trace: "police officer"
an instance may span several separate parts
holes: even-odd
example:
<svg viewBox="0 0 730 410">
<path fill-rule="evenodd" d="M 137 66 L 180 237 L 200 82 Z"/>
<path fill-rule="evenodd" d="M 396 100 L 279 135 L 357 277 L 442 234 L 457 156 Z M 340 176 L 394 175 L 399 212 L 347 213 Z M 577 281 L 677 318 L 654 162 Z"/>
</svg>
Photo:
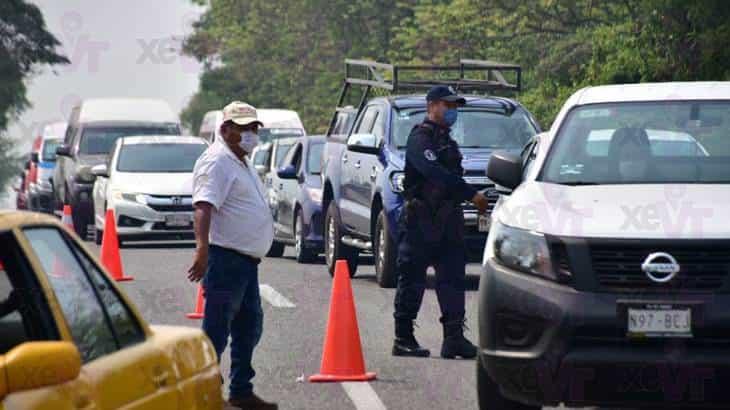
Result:
<svg viewBox="0 0 730 410">
<path fill-rule="evenodd" d="M 476 347 L 463 336 L 465 318 L 465 272 L 466 254 L 464 242 L 464 220 L 461 205 L 462 201 L 471 201 L 482 213 L 486 211 L 488 201 L 486 197 L 467 184 L 463 178 L 462 158 L 457 143 L 450 137 L 450 127 L 456 122 L 458 114 L 457 107 L 466 104 L 465 99 L 457 95 L 452 88 L 445 86 L 434 86 L 427 94 L 427 114 L 424 122 L 414 127 L 410 134 L 407 143 L 404 186 L 405 205 L 398 222 L 398 247 L 397 268 L 399 274 L 395 299 L 395 338 L 392 355 L 428 357 L 430 352 L 419 345 L 414 336 L 413 326 L 422 302 L 426 284 L 426 273 L 428 266 L 434 266 L 436 274 L 436 292 L 441 311 L 444 336 L 441 352 L 442 358 L 472 358 L 476 356 Z"/>
</svg>

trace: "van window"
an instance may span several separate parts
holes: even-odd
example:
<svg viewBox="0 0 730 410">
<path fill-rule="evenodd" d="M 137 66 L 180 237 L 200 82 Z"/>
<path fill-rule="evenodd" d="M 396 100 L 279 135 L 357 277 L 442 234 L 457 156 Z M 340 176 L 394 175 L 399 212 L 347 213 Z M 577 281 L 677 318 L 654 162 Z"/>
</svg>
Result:
<svg viewBox="0 0 730 410">
<path fill-rule="evenodd" d="M 46 139 L 43 144 L 42 155 L 41 160 L 45 162 L 54 162 L 56 159 L 56 148 L 60 145 L 61 141 L 60 139 Z"/>
<path fill-rule="evenodd" d="M 179 130 L 177 125 L 155 125 L 153 126 L 115 127 L 88 127 L 84 129 L 79 146 L 79 154 L 84 155 L 108 155 L 111 151 L 117 139 L 126 136 L 165 135 L 179 135 Z"/>
</svg>

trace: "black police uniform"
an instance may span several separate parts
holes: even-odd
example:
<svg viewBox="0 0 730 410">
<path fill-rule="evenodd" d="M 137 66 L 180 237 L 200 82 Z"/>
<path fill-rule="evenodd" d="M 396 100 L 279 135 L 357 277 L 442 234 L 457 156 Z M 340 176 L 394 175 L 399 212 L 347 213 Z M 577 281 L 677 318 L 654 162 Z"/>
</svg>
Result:
<svg viewBox="0 0 730 410">
<path fill-rule="evenodd" d="M 464 242 L 464 219 L 461 203 L 472 199 L 477 191 L 463 180 L 462 157 L 457 144 L 450 136 L 450 128 L 427 120 L 413 128 L 407 142 L 404 188 L 405 205 L 399 221 L 397 269 L 399 273 L 395 302 L 396 339 L 393 350 L 393 355 L 427 356 L 431 353 L 420 347 L 413 336 L 413 322 L 416 318 L 421 305 L 426 285 L 426 273 L 428 266 L 434 266 L 436 275 L 435 289 L 442 314 L 441 321 L 444 326 L 444 343 L 441 353 L 443 357 L 473 357 L 476 353 L 474 346 L 463 337 L 463 329 L 465 310 L 465 272 L 466 254 Z"/>
</svg>

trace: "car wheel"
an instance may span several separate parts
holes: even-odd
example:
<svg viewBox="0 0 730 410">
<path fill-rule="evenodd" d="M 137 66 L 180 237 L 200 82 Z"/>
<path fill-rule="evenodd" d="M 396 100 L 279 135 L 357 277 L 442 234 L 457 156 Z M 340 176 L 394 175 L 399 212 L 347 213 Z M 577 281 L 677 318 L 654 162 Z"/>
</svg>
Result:
<svg viewBox="0 0 730 410">
<path fill-rule="evenodd" d="M 72 218 L 76 234 L 83 240 L 87 240 L 88 236 L 88 229 L 89 221 L 87 216 L 83 215 L 81 211 L 76 206 L 72 205 Z"/>
<path fill-rule="evenodd" d="M 102 243 L 103 237 L 103 233 L 104 231 L 97 228 L 95 228 L 95 241 L 96 245 L 101 245 Z"/>
<path fill-rule="evenodd" d="M 303 218 L 301 210 L 297 210 L 294 225 L 295 247 L 295 253 L 297 262 L 302 263 L 310 263 L 316 258 L 316 254 L 309 249 L 305 248 L 305 240 L 303 232 Z"/>
<path fill-rule="evenodd" d="M 285 245 L 282 243 L 274 241 L 271 246 L 267 254 L 265 255 L 268 257 L 274 257 L 278 258 L 283 256 L 285 249 Z"/>
<path fill-rule="evenodd" d="M 358 259 L 359 251 L 355 248 L 349 246 L 341 242 L 341 222 L 336 204 L 333 200 L 328 207 L 325 219 L 325 229 L 324 233 L 325 239 L 325 254 L 327 266 L 330 275 L 334 276 L 334 271 L 337 260 L 344 259 L 347 261 L 351 277 L 355 275 L 358 263 Z"/>
<path fill-rule="evenodd" d="M 510 400 L 502 396 L 498 385 L 493 381 L 484 368 L 480 360 L 476 359 L 478 405 L 480 410 L 539 410 L 540 406 L 532 406 Z"/>
<path fill-rule="evenodd" d="M 392 288 L 396 287 L 397 281 L 396 260 L 397 256 L 397 244 L 393 239 L 390 233 L 389 223 L 384 210 L 379 213 L 375 228 L 374 245 L 376 280 L 379 286 L 383 288 Z"/>
</svg>

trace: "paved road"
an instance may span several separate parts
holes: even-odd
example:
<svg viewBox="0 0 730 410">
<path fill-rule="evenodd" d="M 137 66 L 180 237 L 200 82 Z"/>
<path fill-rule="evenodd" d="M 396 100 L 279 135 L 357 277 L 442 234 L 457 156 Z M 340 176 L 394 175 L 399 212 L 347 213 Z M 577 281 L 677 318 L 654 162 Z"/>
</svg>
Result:
<svg viewBox="0 0 730 410">
<path fill-rule="evenodd" d="M 311 384 L 301 379 L 318 372 L 331 287 L 331 280 L 322 262 L 306 265 L 299 264 L 287 253 L 284 258 L 264 260 L 260 269 L 260 282 L 268 286 L 264 303 L 265 321 L 263 338 L 255 355 L 255 391 L 265 398 L 279 401 L 281 409 L 355 409 L 359 410 L 398 409 L 476 409 L 475 366 L 474 361 L 406 358 L 395 358 L 390 355 L 392 339 L 392 312 L 393 290 L 379 288 L 375 282 L 372 261 L 365 260 L 353 282 L 353 288 L 366 364 L 369 371 L 376 371 L 379 379 L 369 384 Z M 152 244 L 137 245 L 131 244 L 121 250 L 125 272 L 136 280 L 121 284 L 150 323 L 200 327 L 200 322 L 185 318 L 185 313 L 193 310 L 195 287 L 186 280 L 186 270 L 192 259 L 193 251 L 191 244 Z M 427 291 L 419 319 L 417 333 L 420 342 L 438 355 L 441 339 L 438 305 L 433 291 Z M 476 340 L 476 291 L 478 284 L 478 265 L 470 265 L 467 298 L 468 324 L 473 330 L 467 333 L 472 340 Z M 222 364 L 226 375 L 230 365 L 227 351 Z"/>
</svg>

